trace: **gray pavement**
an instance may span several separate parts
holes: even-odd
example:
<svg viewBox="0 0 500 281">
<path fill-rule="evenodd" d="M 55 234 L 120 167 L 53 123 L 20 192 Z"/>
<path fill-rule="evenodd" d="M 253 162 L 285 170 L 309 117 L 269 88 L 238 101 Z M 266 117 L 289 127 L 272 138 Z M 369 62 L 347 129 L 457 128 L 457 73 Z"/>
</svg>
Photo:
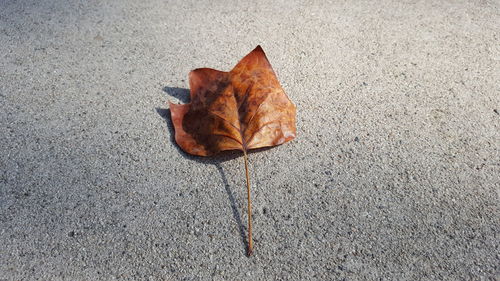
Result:
<svg viewBox="0 0 500 281">
<path fill-rule="evenodd" d="M 0 0 L 0 280 L 495 280 L 500 272 L 500 133 L 500 3 L 496 1 L 307 1 L 232 2 L 212 1 L 18 1 Z M 205 67 L 228 70 L 259 43 L 264 48 L 287 94 L 297 106 L 298 138 L 289 144 L 249 154 L 254 206 L 255 257 L 245 257 L 246 203 L 244 168 L 241 153 L 231 152 L 210 158 L 191 157 L 181 152 L 173 141 L 167 101 L 187 102 L 187 74 L 192 68 Z"/>
</svg>

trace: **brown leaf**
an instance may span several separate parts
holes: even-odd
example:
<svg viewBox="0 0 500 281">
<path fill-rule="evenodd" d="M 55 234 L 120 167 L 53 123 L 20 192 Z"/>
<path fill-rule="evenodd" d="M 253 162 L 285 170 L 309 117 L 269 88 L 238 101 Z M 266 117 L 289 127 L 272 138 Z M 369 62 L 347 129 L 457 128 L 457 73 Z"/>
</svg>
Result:
<svg viewBox="0 0 500 281">
<path fill-rule="evenodd" d="M 171 114 L 175 130 L 175 139 L 179 146 L 190 155 L 209 156 L 225 150 L 245 150 L 278 145 L 293 139 L 296 135 L 295 118 L 296 108 L 283 91 L 271 66 L 262 48 L 258 46 L 246 56 L 229 72 L 224 72 L 208 68 L 202 68 L 191 71 L 189 75 L 191 103 L 182 105 L 170 104 Z"/>
<path fill-rule="evenodd" d="M 175 139 L 179 146 L 188 153 L 201 156 L 209 156 L 224 150 L 242 150 L 244 154 L 247 187 L 248 209 L 248 256 L 252 255 L 253 248 L 250 185 L 247 156 L 247 150 L 251 149 L 278 145 L 293 139 L 296 134 L 295 120 L 296 108 L 283 91 L 271 66 L 261 47 L 258 46 L 246 56 L 229 72 L 224 72 L 208 68 L 194 69 L 189 75 L 191 104 L 182 105 L 170 104 L 171 114 L 175 130 Z"/>
</svg>

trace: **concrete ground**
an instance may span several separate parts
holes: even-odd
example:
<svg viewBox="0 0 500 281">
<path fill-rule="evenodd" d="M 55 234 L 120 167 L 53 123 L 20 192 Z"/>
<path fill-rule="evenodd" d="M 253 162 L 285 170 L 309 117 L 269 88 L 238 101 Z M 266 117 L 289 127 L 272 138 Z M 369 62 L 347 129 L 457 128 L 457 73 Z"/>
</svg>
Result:
<svg viewBox="0 0 500 281">
<path fill-rule="evenodd" d="M 495 280 L 500 275 L 500 3 L 496 1 L 350 1 L 315 2 L 271 1 L 254 2 L 190 1 L 0 0 L 0 280 Z M 298 139 L 284 145 L 250 154 L 254 215 L 255 257 L 245 257 L 246 203 L 244 168 L 241 153 L 231 152 L 210 158 L 191 157 L 180 151 L 173 140 L 167 101 L 187 102 L 187 74 L 192 68 L 205 67 L 228 70 L 259 43 L 264 48 L 287 94 L 297 106 Z"/>
</svg>

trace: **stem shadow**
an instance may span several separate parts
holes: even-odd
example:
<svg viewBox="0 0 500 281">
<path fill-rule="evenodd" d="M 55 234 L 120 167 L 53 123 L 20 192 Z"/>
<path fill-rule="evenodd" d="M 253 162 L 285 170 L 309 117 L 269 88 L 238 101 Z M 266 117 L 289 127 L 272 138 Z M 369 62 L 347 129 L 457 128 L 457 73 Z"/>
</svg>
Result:
<svg viewBox="0 0 500 281">
<path fill-rule="evenodd" d="M 242 239 L 242 243 L 245 250 L 248 249 L 249 245 L 247 238 L 245 234 L 245 227 L 241 219 L 241 217 L 237 207 L 238 205 L 226 177 L 225 173 L 220 165 L 221 164 L 217 164 L 215 165 L 220 174 L 222 179 L 225 186 L 225 189 L 229 199 L 231 205 L 233 216 L 235 220 L 237 223 L 241 239 Z"/>
</svg>

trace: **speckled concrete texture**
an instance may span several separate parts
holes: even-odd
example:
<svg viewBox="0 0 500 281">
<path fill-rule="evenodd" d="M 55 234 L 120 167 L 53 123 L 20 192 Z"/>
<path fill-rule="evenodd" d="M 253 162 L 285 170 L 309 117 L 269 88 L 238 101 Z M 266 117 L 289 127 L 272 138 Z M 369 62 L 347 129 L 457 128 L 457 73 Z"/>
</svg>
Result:
<svg viewBox="0 0 500 281">
<path fill-rule="evenodd" d="M 500 251 L 500 3 L 496 1 L 270 1 L 156 1 L 0 0 L 0 280 L 494 280 L 499 277 Z M 249 154 L 254 211 L 255 256 L 245 257 L 246 195 L 242 153 L 232 152 L 209 158 L 191 157 L 180 151 L 174 142 L 167 101 L 187 103 L 188 71 L 200 67 L 228 70 L 259 43 L 264 48 L 286 93 L 297 106 L 298 139 L 284 145 Z"/>
</svg>

